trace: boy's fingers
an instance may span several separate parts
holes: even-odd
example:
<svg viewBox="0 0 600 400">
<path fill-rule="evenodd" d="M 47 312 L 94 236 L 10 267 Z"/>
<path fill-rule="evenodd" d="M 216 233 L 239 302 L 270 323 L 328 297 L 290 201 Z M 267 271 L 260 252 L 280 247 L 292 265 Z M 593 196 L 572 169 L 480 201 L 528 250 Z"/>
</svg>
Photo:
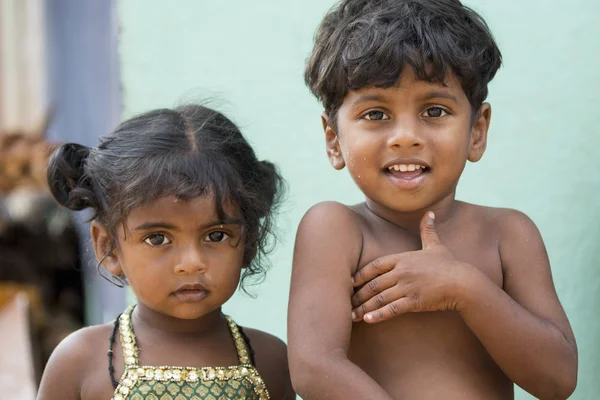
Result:
<svg viewBox="0 0 600 400">
<path fill-rule="evenodd" d="M 384 256 L 376 259 L 371 262 L 358 271 L 356 273 L 353 277 L 353 283 L 355 287 L 360 286 L 373 279 L 391 270 L 395 267 L 397 255 L 391 255 L 387 256 Z"/>
<path fill-rule="evenodd" d="M 435 214 L 429 210 L 423 217 L 420 224 L 420 228 L 422 244 L 423 250 L 434 246 L 440 244 L 440 239 L 437 232 L 435 228 Z"/>
<path fill-rule="evenodd" d="M 368 313 L 364 315 L 363 320 L 368 323 L 375 323 L 380 322 L 397 317 L 398 316 L 404 314 L 413 310 L 413 300 L 407 297 L 403 297 L 388 304 L 383 307 L 376 310 Z"/>
<path fill-rule="evenodd" d="M 386 275 L 384 274 L 373 279 L 368 282 L 359 290 L 353 295 L 351 300 L 352 306 L 356 308 L 382 293 L 384 291 L 394 286 L 398 283 L 396 279 L 392 276 Z M 381 304 L 378 308 L 385 304 Z"/>
<path fill-rule="evenodd" d="M 403 297 L 404 295 L 396 285 L 387 289 L 365 301 L 364 303 L 355 305 L 353 300 L 353 308 L 352 315 L 353 321 L 361 321 L 364 315 L 366 314 L 382 308 L 387 305 L 391 302 L 399 299 Z"/>
</svg>

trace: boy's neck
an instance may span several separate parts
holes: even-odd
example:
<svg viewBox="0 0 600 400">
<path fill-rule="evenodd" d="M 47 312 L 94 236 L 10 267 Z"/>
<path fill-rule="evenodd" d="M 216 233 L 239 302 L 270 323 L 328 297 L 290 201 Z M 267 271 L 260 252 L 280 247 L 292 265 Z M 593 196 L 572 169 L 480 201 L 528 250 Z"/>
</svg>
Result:
<svg viewBox="0 0 600 400">
<path fill-rule="evenodd" d="M 420 224 L 422 219 L 426 212 L 431 211 L 435 212 L 435 222 L 438 227 L 453 218 L 457 207 L 458 202 L 455 198 L 455 192 L 434 204 L 422 209 L 409 212 L 402 212 L 389 209 L 367 198 L 365 202 L 367 209 L 376 216 L 390 223 L 400 227 L 416 235 L 420 235 Z"/>
<path fill-rule="evenodd" d="M 182 319 L 162 314 L 153 310 L 139 302 L 132 315 L 134 325 L 139 324 L 143 325 L 144 327 L 157 333 L 162 332 L 169 335 L 193 336 L 197 337 L 210 332 L 214 331 L 224 324 L 224 319 L 220 308 L 209 313 L 197 319 L 190 320 Z"/>
</svg>

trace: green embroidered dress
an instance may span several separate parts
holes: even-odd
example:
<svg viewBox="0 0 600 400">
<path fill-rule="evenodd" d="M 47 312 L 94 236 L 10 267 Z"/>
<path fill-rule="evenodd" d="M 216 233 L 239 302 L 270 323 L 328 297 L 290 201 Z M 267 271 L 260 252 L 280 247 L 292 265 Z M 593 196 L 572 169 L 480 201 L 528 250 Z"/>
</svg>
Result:
<svg viewBox="0 0 600 400">
<path fill-rule="evenodd" d="M 232 399 L 241 400 L 269 400 L 270 396 L 260 375 L 250 361 L 249 351 L 237 325 L 230 317 L 226 316 L 230 330 L 234 340 L 240 364 L 235 366 L 225 367 L 204 367 L 200 368 L 163 366 L 140 366 L 137 346 L 131 323 L 132 305 L 119 318 L 119 328 L 120 338 L 124 353 L 125 369 L 113 396 L 112 400 L 228 400 Z"/>
</svg>

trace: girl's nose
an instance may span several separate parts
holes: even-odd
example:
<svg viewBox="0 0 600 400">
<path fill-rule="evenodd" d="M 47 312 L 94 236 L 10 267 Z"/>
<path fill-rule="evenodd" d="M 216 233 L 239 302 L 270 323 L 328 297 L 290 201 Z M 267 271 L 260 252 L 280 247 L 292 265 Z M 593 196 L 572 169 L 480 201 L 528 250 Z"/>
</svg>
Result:
<svg viewBox="0 0 600 400">
<path fill-rule="evenodd" d="M 183 274 L 204 273 L 206 270 L 206 262 L 202 250 L 199 245 L 194 243 L 189 245 L 182 249 L 182 252 L 179 263 L 175 267 L 175 273 L 179 274 Z"/>
</svg>

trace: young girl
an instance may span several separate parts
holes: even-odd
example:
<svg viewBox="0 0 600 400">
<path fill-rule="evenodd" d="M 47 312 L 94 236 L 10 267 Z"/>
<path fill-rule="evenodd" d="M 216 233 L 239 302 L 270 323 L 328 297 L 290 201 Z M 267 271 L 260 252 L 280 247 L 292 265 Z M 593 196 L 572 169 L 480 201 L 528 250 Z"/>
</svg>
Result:
<svg viewBox="0 0 600 400">
<path fill-rule="evenodd" d="M 92 149 L 76 144 L 65 144 L 54 153 L 49 164 L 48 179 L 53 195 L 59 203 L 73 210 L 92 209 L 91 237 L 99 264 L 111 275 L 110 280 L 118 284 L 129 284 L 138 300 L 137 305 L 129 308 L 112 323 L 84 328 L 67 337 L 53 353 L 42 378 L 38 399 L 269 399 L 294 398 L 289 377 L 285 344 L 275 337 L 253 329 L 243 329 L 221 312 L 221 307 L 233 294 L 241 281 L 264 274 L 263 256 L 272 226 L 272 211 L 279 198 L 282 180 L 272 163 L 257 160 L 254 152 L 235 125 L 220 113 L 196 104 L 173 109 L 154 110 L 126 121 Z"/>
</svg>

